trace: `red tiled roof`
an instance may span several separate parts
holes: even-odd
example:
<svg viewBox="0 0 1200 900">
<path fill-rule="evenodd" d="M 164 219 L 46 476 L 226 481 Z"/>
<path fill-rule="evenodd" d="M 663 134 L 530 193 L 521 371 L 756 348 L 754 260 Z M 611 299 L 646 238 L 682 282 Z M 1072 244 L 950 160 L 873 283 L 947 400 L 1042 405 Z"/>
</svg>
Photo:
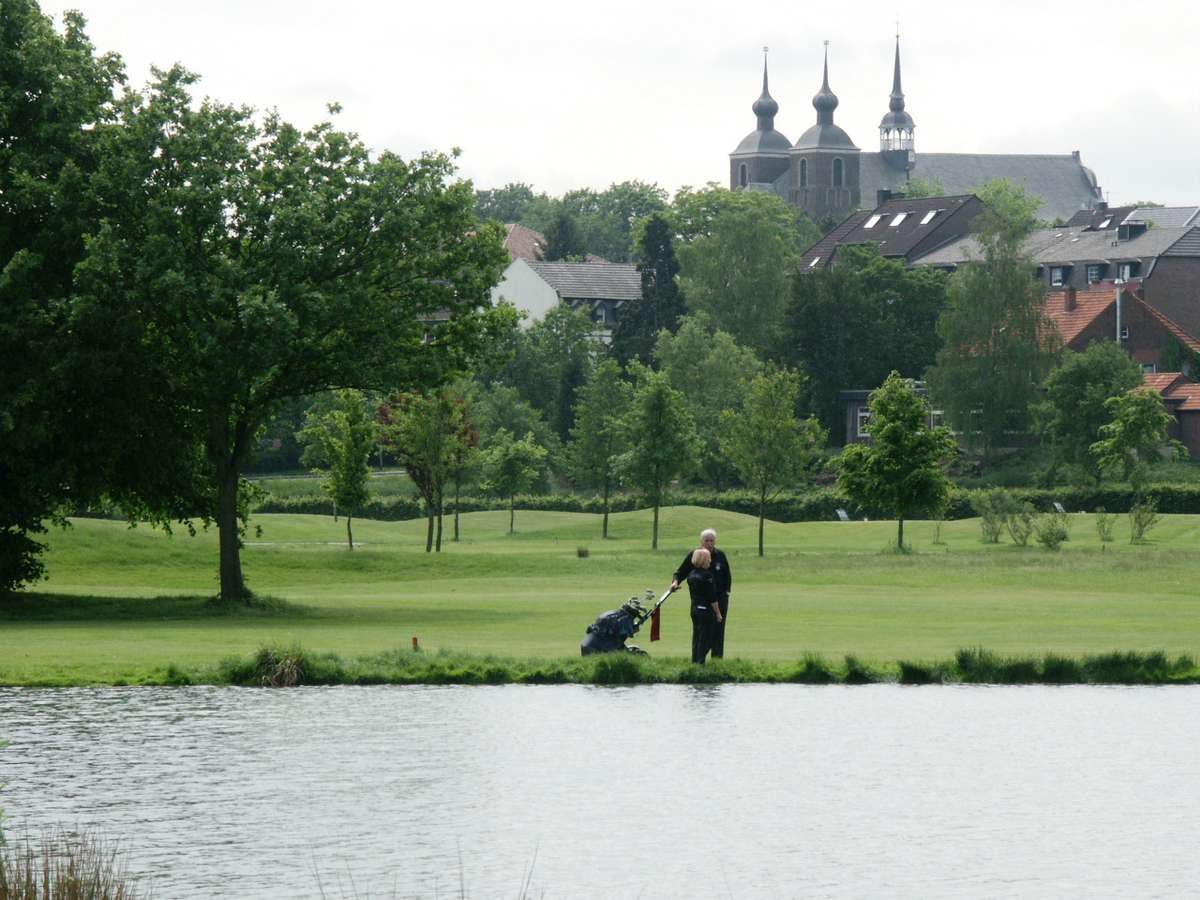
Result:
<svg viewBox="0 0 1200 900">
<path fill-rule="evenodd" d="M 1184 383 L 1173 388 L 1169 393 L 1170 399 L 1175 400 L 1182 399 L 1182 403 L 1175 407 L 1177 411 L 1200 411 L 1200 384 L 1190 383 Z"/>
<path fill-rule="evenodd" d="M 1200 352 L 1200 341 L 1187 333 L 1176 323 L 1160 311 L 1135 295 L 1135 300 L 1154 318 L 1160 322 L 1180 343 L 1194 351 Z"/>
<path fill-rule="evenodd" d="M 1159 373 L 1144 373 L 1143 378 L 1143 387 L 1152 389 L 1165 396 L 1171 392 L 1171 388 L 1178 382 L 1186 379 L 1182 372 L 1161 372 Z"/>
<path fill-rule="evenodd" d="M 1114 303 L 1114 293 L 1110 288 L 1102 291 L 1077 291 L 1075 308 L 1069 311 L 1065 307 L 1065 291 L 1054 292 L 1046 294 L 1046 312 L 1061 334 L 1064 345 L 1068 345 Z"/>
<path fill-rule="evenodd" d="M 546 247 L 546 239 L 542 234 L 519 224 L 512 223 L 505 225 L 506 232 L 505 247 L 512 259 L 523 259 L 528 262 L 540 261 L 542 253 Z"/>
</svg>

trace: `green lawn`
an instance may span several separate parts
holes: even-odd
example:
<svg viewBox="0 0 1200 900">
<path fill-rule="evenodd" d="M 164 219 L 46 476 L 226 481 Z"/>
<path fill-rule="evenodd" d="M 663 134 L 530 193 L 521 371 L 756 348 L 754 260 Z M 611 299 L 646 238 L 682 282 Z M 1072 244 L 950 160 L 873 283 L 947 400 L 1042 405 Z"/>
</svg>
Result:
<svg viewBox="0 0 1200 900">
<path fill-rule="evenodd" d="M 932 522 L 905 525 L 916 552 L 902 557 L 885 550 L 895 534 L 894 522 L 767 524 L 767 557 L 755 556 L 756 520 L 739 514 L 680 507 L 663 510 L 659 553 L 649 551 L 649 512 L 613 515 L 609 541 L 600 541 L 598 515 L 517 511 L 517 534 L 508 536 L 506 511 L 463 515 L 464 541 L 437 555 L 423 553 L 424 523 L 355 521 L 354 533 L 366 545 L 348 553 L 342 524 L 323 517 L 262 515 L 253 520 L 243 564 L 253 590 L 288 603 L 275 611 L 218 612 L 203 603 L 216 589 L 216 533 L 170 535 L 109 521 L 81 520 L 49 536 L 49 579 L 28 595 L 0 603 L 0 684 L 139 681 L 171 664 L 196 670 L 231 655 L 246 656 L 266 642 L 297 642 L 307 650 L 358 656 L 408 645 L 416 635 L 424 648 L 546 658 L 576 655 L 585 626 L 599 613 L 648 588 L 664 589 L 674 568 L 705 526 L 716 527 L 736 578 L 727 653 L 757 660 L 793 660 L 813 652 L 836 660 L 849 653 L 871 662 L 948 659 L 960 648 L 979 646 L 1004 654 L 1097 653 L 1118 649 L 1200 654 L 1200 516 L 1165 516 L 1145 546 L 1130 547 L 1125 517 L 1118 522 L 1115 543 L 1101 546 L 1091 516 L 1073 516 L 1072 539 L 1061 552 L 980 543 L 977 520 L 943 524 L 944 545 L 934 545 Z M 651 648 L 655 656 L 686 656 L 690 634 L 686 605 L 678 595 L 665 607 L 664 640 Z"/>
</svg>

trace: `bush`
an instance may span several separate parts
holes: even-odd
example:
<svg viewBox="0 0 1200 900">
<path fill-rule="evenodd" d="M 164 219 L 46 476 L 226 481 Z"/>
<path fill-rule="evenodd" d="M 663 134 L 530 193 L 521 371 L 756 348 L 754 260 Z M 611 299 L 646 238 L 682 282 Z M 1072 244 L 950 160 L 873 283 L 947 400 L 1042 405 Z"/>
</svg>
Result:
<svg viewBox="0 0 1200 900">
<path fill-rule="evenodd" d="M 1130 509 L 1129 514 L 1131 529 L 1131 543 L 1142 543 L 1147 532 L 1158 522 L 1157 503 L 1155 498 L 1151 497 L 1137 503 Z"/>
<path fill-rule="evenodd" d="M 1029 538 L 1034 530 L 1037 513 L 1033 506 L 1028 501 L 1022 502 L 1011 501 L 1005 519 L 1006 527 L 1014 543 L 1018 546 L 1026 546 Z"/>
<path fill-rule="evenodd" d="M 1103 542 L 1111 542 L 1113 539 L 1113 529 L 1115 524 L 1116 516 L 1107 512 L 1103 506 L 1096 508 L 1095 512 L 1096 518 L 1096 524 L 1100 540 Z"/>
<path fill-rule="evenodd" d="M 1038 517 L 1034 524 L 1034 529 L 1037 542 L 1048 550 L 1058 551 L 1063 543 L 1069 539 L 1067 514 L 1055 512 L 1050 514 Z"/>
<path fill-rule="evenodd" d="M 998 543 L 1000 535 L 1007 520 L 1007 515 L 1010 507 L 1009 494 L 1001 488 L 993 488 L 976 492 L 971 499 L 971 505 L 974 511 L 980 518 L 981 538 L 984 543 Z"/>
<path fill-rule="evenodd" d="M 590 555 L 590 549 L 584 546 L 578 546 L 577 549 L 577 558 L 588 558 Z"/>
</svg>

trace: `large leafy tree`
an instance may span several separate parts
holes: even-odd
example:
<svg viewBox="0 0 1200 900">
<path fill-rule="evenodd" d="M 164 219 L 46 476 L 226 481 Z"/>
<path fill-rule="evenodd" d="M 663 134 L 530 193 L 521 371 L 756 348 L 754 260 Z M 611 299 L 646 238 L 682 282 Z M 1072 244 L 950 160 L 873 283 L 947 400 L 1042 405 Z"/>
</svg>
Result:
<svg viewBox="0 0 1200 900">
<path fill-rule="evenodd" d="M 634 180 L 614 184 L 600 192 L 584 189 L 567 192 L 560 201 L 562 208 L 570 212 L 579 224 L 587 251 L 613 262 L 627 262 L 634 258 L 634 233 L 635 223 L 665 209 L 667 193 L 655 184 L 649 184 Z"/>
<path fill-rule="evenodd" d="M 1009 182 L 995 182 L 979 193 L 987 206 L 973 224 L 980 256 L 959 267 L 949 281 L 947 307 L 938 322 L 938 333 L 944 344 L 927 376 L 935 402 L 942 406 L 950 424 L 989 460 L 1010 434 L 1030 431 L 1031 408 L 1040 385 L 1052 367 L 1061 341 L 1045 310 L 1043 287 L 1033 276 L 1034 264 L 1022 248 L 1022 241 L 1035 226 L 1038 200 Z"/>
<path fill-rule="evenodd" d="M 370 456 L 376 445 L 377 430 L 371 406 L 362 391 L 347 389 L 336 393 L 332 407 L 323 409 L 315 405 L 310 411 L 297 438 L 306 447 L 301 461 L 322 469 L 322 490 L 344 514 L 349 549 L 353 551 L 352 518 L 371 499 L 368 485 Z"/>
<path fill-rule="evenodd" d="M 640 490 L 653 509 L 652 549 L 657 549 L 660 506 L 664 505 L 668 487 L 673 480 L 693 468 L 700 449 L 700 442 L 695 430 L 694 417 L 681 393 L 672 388 L 665 374 L 636 365 L 632 368 L 637 382 L 631 408 L 626 420 L 626 431 L 629 437 L 629 448 L 619 459 L 619 470 L 624 481 Z"/>
<path fill-rule="evenodd" d="M 568 452 L 571 473 L 578 484 L 599 489 L 602 493 L 603 507 L 602 538 L 608 538 L 609 501 L 612 491 L 618 482 L 617 475 L 618 458 L 627 448 L 628 439 L 625 426 L 632 398 L 632 386 L 623 378 L 619 365 L 613 359 L 605 359 L 596 368 L 588 382 L 579 393 Z"/>
<path fill-rule="evenodd" d="M 1104 470 L 1091 448 L 1101 438 L 1100 429 L 1112 420 L 1112 411 L 1106 404 L 1111 398 L 1120 396 L 1140 385 L 1143 379 L 1138 364 L 1111 340 L 1092 343 L 1082 354 L 1065 350 L 1061 362 L 1045 380 L 1044 399 L 1037 403 L 1034 411 L 1039 430 L 1051 448 L 1056 464 L 1076 466 L 1099 482 Z"/>
<path fill-rule="evenodd" d="M 621 308 L 612 339 L 612 353 L 623 365 L 635 360 L 643 364 L 650 363 L 655 342 L 661 330 L 674 331 L 680 317 L 686 313 L 686 306 L 678 280 L 680 268 L 675 252 L 675 241 L 670 222 L 662 215 L 654 214 L 645 222 L 639 233 L 637 255 L 642 290 L 640 299 L 626 302 Z"/>
<path fill-rule="evenodd" d="M 203 487 L 201 513 L 214 517 L 219 531 L 221 596 L 245 599 L 238 521 L 239 480 L 257 433 L 282 400 L 336 386 L 385 389 L 440 381 L 467 364 L 487 338 L 495 316 L 486 300 L 506 261 L 497 227 L 476 225 L 470 184 L 452 181 L 452 160 L 433 153 L 409 162 L 387 153 L 373 160 L 359 140 L 324 123 L 302 132 L 272 113 L 257 119 L 251 110 L 207 101 L 195 105 L 188 91 L 195 77 L 178 68 L 159 73 L 147 91 L 127 94 L 119 106 L 123 125 L 105 132 L 103 160 L 95 178 L 105 217 L 76 273 L 82 314 L 123 312 L 140 326 L 133 338 L 158 361 L 171 404 L 159 412 L 195 438 L 198 483 Z"/>
<path fill-rule="evenodd" d="M 942 273 L 924 269 L 908 270 L 900 261 L 884 259 L 875 245 L 848 246 L 840 249 L 836 266 L 798 274 L 795 279 L 776 356 L 807 373 L 806 392 L 809 403 L 839 444 L 845 439 L 845 424 L 839 391 L 879 385 L 893 369 L 906 377 L 919 378 L 933 362 L 941 342 L 936 330 L 938 319 L 946 304 L 946 278 Z"/>
<path fill-rule="evenodd" d="M 502 188 L 476 191 L 476 202 L 475 207 L 476 215 L 482 220 L 489 220 L 504 224 L 520 222 L 534 204 L 537 198 L 531 186 L 522 182 L 505 184 Z"/>
<path fill-rule="evenodd" d="M 1161 395 L 1151 388 L 1132 390 L 1107 400 L 1105 404 L 1112 420 L 1099 428 L 1100 440 L 1093 444 L 1091 450 L 1101 467 L 1119 469 L 1124 479 L 1129 480 L 1137 492 L 1144 488 L 1147 468 L 1165 458 L 1186 459 L 1187 451 L 1183 444 L 1169 437 L 1169 430 L 1174 418 L 1166 409 Z"/>
<path fill-rule="evenodd" d="M 956 453 L 956 443 L 946 427 L 929 427 L 929 409 L 927 403 L 915 390 L 912 382 L 893 371 L 870 398 L 871 419 L 870 442 L 851 445 L 845 448 L 839 462 L 838 486 L 857 503 L 887 510 L 898 522 L 897 549 L 904 550 L 904 521 L 917 513 L 939 511 L 948 499 L 951 483 L 944 469 Z"/>
<path fill-rule="evenodd" d="M 801 393 L 801 378 L 797 373 L 780 370 L 757 375 L 750 385 L 745 404 L 736 412 L 728 408 L 721 415 L 722 433 L 721 448 L 737 469 L 746 485 L 756 494 L 758 501 L 758 556 L 764 556 L 764 528 L 766 503 L 782 489 L 795 486 L 824 443 L 827 434 L 818 421 L 812 418 L 801 419 L 796 415 Z"/>
<path fill-rule="evenodd" d="M 655 344 L 654 359 L 673 387 L 682 393 L 689 408 L 695 412 L 697 433 L 703 443 L 698 468 L 701 477 L 708 483 L 721 487 L 734 478 L 736 470 L 728 456 L 720 448 L 722 411 L 742 409 L 751 381 L 762 371 L 763 365 L 753 351 L 740 345 L 726 332 L 713 330 L 710 319 L 703 313 L 695 313 L 682 318 L 676 333 L 661 331 Z"/>
</svg>

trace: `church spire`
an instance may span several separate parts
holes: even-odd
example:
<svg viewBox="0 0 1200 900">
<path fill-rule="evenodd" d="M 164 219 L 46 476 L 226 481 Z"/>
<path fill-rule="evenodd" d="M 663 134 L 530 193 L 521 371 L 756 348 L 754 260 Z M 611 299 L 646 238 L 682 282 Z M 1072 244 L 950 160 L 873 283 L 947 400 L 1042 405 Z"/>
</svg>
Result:
<svg viewBox="0 0 1200 900">
<path fill-rule="evenodd" d="M 886 160 L 895 167 L 902 170 L 909 171 L 913 168 L 915 143 L 914 137 L 915 127 L 913 119 L 905 110 L 905 99 L 901 83 L 901 70 L 899 40 L 899 34 L 897 30 L 894 63 L 893 85 L 889 100 L 889 110 L 880 121 L 880 148 Z"/>
<path fill-rule="evenodd" d="M 837 96 L 830 90 L 828 75 L 828 51 L 829 41 L 825 40 L 825 45 L 823 81 L 820 91 L 813 98 L 812 103 L 818 114 L 818 124 L 825 125 L 833 125 L 833 114 L 839 103 Z"/>
<path fill-rule="evenodd" d="M 899 43 L 899 35 L 897 32 L 896 40 L 893 85 L 889 103 L 889 109 L 893 112 L 903 112 L 905 107 L 904 96 L 901 85 L 901 69 Z"/>
<path fill-rule="evenodd" d="M 763 51 L 764 57 L 762 93 L 752 106 L 752 110 L 758 119 L 758 130 L 765 132 L 774 130 L 774 117 L 778 112 L 779 106 L 769 93 L 767 59 L 768 48 L 764 46 Z"/>
</svg>

